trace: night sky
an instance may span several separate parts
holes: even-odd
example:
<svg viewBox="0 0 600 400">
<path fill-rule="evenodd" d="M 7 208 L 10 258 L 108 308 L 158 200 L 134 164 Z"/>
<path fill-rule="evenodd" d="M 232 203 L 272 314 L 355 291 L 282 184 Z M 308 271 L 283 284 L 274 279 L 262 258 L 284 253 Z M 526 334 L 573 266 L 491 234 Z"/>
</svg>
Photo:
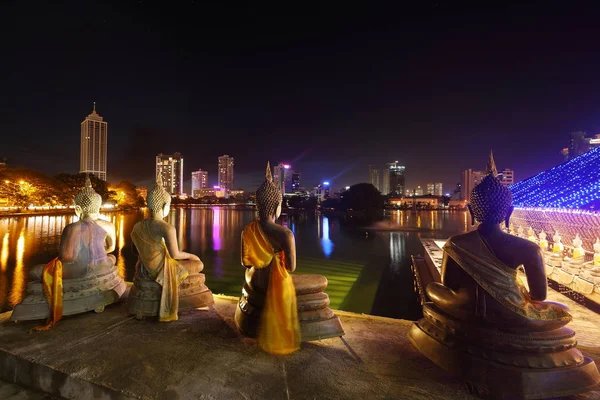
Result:
<svg viewBox="0 0 600 400">
<path fill-rule="evenodd" d="M 521 5 L 472 6 L 457 2 L 413 1 L 411 7 L 365 1 L 361 7 L 343 2 L 277 2 L 294 6 L 225 7 L 221 2 L 83 1 L 55 2 L 4 1 L 0 7 L 2 57 L 0 61 L 0 154 L 12 166 L 23 166 L 51 173 L 79 171 L 80 122 L 91 112 L 93 101 L 109 126 L 108 182 L 127 180 L 148 186 L 154 174 L 154 155 L 180 151 L 185 157 L 185 180 L 189 182 L 191 170 L 208 169 L 210 184 L 216 184 L 217 156 L 227 153 L 235 158 L 235 186 L 254 190 L 263 179 L 265 162 L 287 161 L 302 170 L 302 185 L 308 187 L 327 179 L 337 188 L 367 180 L 367 165 L 396 161 L 406 166 L 407 187 L 442 181 L 447 193 L 460 179 L 460 172 L 466 168 L 483 169 L 492 148 L 499 168 L 513 168 L 518 181 L 562 162 L 559 151 L 568 144 L 567 133 L 581 129 L 591 134 L 600 133 L 600 27 L 598 11 L 561 3 L 540 2 Z"/>
</svg>

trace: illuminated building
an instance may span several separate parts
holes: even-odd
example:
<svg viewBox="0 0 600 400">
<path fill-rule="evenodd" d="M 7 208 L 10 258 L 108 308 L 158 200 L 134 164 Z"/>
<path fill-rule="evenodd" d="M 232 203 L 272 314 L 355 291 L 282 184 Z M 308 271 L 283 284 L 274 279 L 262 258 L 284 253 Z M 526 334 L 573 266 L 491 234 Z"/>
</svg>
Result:
<svg viewBox="0 0 600 400">
<path fill-rule="evenodd" d="M 212 188 L 205 187 L 205 188 L 196 189 L 192 191 L 192 195 L 194 198 L 211 197 L 223 198 L 227 196 L 227 191 L 226 189 L 216 186 Z"/>
<path fill-rule="evenodd" d="M 227 155 L 222 156 L 218 157 L 218 186 L 224 189 L 229 190 L 233 188 L 234 176 L 234 158 Z"/>
<path fill-rule="evenodd" d="M 320 202 L 330 197 L 330 186 L 329 182 L 326 181 L 314 187 L 313 192 L 314 197 L 316 197 L 318 202 Z"/>
<path fill-rule="evenodd" d="M 514 184 L 514 171 L 511 169 L 504 169 L 498 172 L 501 179 L 502 184 L 509 186 L 513 184 Z"/>
<path fill-rule="evenodd" d="M 284 195 L 293 191 L 293 172 L 290 165 L 284 163 L 280 163 L 274 167 L 273 180 L 274 183 Z"/>
<path fill-rule="evenodd" d="M 156 156 L 156 175 L 162 175 L 163 186 L 167 192 L 168 192 L 172 195 L 183 195 L 183 158 L 181 153 L 177 152 L 172 155 L 165 155 L 161 153 Z"/>
<path fill-rule="evenodd" d="M 567 161 L 579 156 L 592 149 L 600 146 L 600 134 L 597 134 L 593 137 L 588 137 L 586 132 L 580 131 L 569 133 L 569 146 L 563 149 L 561 153 Z"/>
<path fill-rule="evenodd" d="M 397 196 L 401 196 L 405 190 L 405 182 L 404 175 L 405 167 L 398 165 L 398 161 L 394 161 L 396 162 L 386 164 L 390 167 L 384 170 L 383 179 L 383 190 L 382 194 L 386 195 L 389 194 Z"/>
<path fill-rule="evenodd" d="M 96 106 L 94 102 L 92 113 L 88 115 L 81 124 L 80 166 L 80 173 L 85 173 L 92 174 L 98 178 L 106 181 L 107 173 L 107 124 L 100 115 L 96 113 Z"/>
<path fill-rule="evenodd" d="M 476 185 L 480 183 L 485 176 L 485 171 L 475 171 L 471 169 L 463 171 L 461 178 L 461 196 L 460 200 L 470 201 L 470 194 L 472 190 Z"/>
<path fill-rule="evenodd" d="M 388 195 L 390 192 L 390 170 L 386 168 L 382 170 L 382 180 L 380 193 L 384 195 Z"/>
<path fill-rule="evenodd" d="M 295 192 L 299 191 L 300 189 L 300 171 L 297 169 L 293 171 L 292 176 L 292 191 Z"/>
<path fill-rule="evenodd" d="M 414 192 L 415 196 L 422 196 L 424 195 L 423 190 L 421 187 L 422 186 L 417 186 L 417 187 Z"/>
<path fill-rule="evenodd" d="M 442 196 L 443 194 L 443 190 L 442 183 L 428 183 L 427 186 L 427 194 L 432 195 L 438 196 Z"/>
<path fill-rule="evenodd" d="M 369 166 L 369 181 L 375 188 L 381 192 L 379 170 L 376 166 L 370 165 Z"/>
<path fill-rule="evenodd" d="M 244 190 L 240 189 L 234 189 L 228 191 L 229 196 L 232 197 L 244 196 Z"/>
<path fill-rule="evenodd" d="M 191 191 L 193 197 L 194 195 L 194 191 L 200 189 L 208 187 L 208 171 L 199 170 L 197 171 L 193 171 L 191 175 Z"/>
</svg>

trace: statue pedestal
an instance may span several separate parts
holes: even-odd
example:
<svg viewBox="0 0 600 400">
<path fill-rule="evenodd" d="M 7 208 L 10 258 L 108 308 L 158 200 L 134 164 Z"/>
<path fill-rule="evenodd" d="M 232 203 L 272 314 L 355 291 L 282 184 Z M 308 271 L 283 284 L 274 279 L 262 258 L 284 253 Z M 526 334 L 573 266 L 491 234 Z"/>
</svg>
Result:
<svg viewBox="0 0 600 400">
<path fill-rule="evenodd" d="M 115 265 L 110 272 L 98 276 L 92 273 L 82 278 L 68 279 L 63 279 L 63 316 L 72 315 L 90 311 L 102 312 L 105 306 L 116 302 L 126 289 L 126 285 L 118 270 Z M 49 306 L 43 291 L 42 283 L 37 281 L 27 283 L 27 294 L 22 302 L 16 305 L 11 316 L 12 321 L 47 319 L 50 315 Z"/>
<path fill-rule="evenodd" d="M 413 325 L 409 333 L 410 340 L 417 349 L 437 365 L 466 380 L 476 394 L 489 395 L 499 399 L 538 399 L 571 395 L 588 391 L 600 383 L 600 375 L 594 362 L 576 349 L 575 332 L 565 327 L 548 332 L 516 334 L 492 329 L 485 329 L 478 326 L 454 321 L 430 303 L 426 303 L 423 309 L 424 317 Z"/>
<path fill-rule="evenodd" d="M 129 313 L 141 319 L 147 316 L 158 316 L 162 291 L 162 286 L 152 280 L 143 279 L 136 272 L 127 303 L 127 308 Z M 209 288 L 205 285 L 205 275 L 201 273 L 192 273 L 186 279 L 182 281 L 179 287 L 179 311 L 182 311 L 209 306 L 214 303 L 213 295 Z"/>
<path fill-rule="evenodd" d="M 345 334 L 339 319 L 329 307 L 330 301 L 328 296 L 324 291 L 327 286 L 327 278 L 319 275 L 292 275 L 293 280 L 296 291 L 299 322 L 300 322 L 301 338 L 302 342 L 341 336 Z M 264 305 L 264 293 L 255 292 L 245 282 L 236 310 L 235 317 L 236 325 L 245 336 L 256 337 L 260 322 L 260 314 Z"/>
</svg>

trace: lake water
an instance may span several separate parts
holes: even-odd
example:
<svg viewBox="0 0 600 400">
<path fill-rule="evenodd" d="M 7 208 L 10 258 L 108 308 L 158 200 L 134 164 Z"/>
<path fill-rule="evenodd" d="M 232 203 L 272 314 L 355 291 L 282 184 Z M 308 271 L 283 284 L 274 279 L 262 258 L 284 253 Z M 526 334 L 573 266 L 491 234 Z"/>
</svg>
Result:
<svg viewBox="0 0 600 400">
<path fill-rule="evenodd" d="M 469 230 L 466 212 L 444 211 L 391 211 L 380 225 L 381 230 L 345 229 L 336 218 L 328 218 L 318 213 L 308 213 L 297 216 L 282 216 L 282 223 L 295 232 L 297 249 L 297 274 L 321 274 L 328 278 L 329 284 L 326 291 L 331 298 L 331 308 L 396 318 L 417 319 L 421 313 L 413 287 L 413 280 L 410 268 L 410 255 L 423 254 L 420 238 L 444 238 Z M 244 269 L 240 263 L 240 235 L 244 226 L 255 218 L 255 210 L 226 207 L 173 208 L 167 220 L 177 227 L 179 245 L 184 250 L 198 255 L 204 261 L 207 286 L 216 294 L 239 296 L 244 279 Z M 33 265 L 45 263 L 57 255 L 61 230 L 68 224 L 76 220 L 75 216 L 55 215 L 41 216 L 0 218 L 0 312 L 9 310 L 22 300 L 25 294 L 28 269 Z M 117 236 L 117 248 L 114 252 L 121 275 L 128 281 L 132 280 L 136 258 L 132 251 L 130 233 L 135 223 L 144 217 L 144 211 L 114 212 L 108 215 L 116 226 Z M 388 229 L 397 229 L 406 231 L 392 231 Z"/>
</svg>

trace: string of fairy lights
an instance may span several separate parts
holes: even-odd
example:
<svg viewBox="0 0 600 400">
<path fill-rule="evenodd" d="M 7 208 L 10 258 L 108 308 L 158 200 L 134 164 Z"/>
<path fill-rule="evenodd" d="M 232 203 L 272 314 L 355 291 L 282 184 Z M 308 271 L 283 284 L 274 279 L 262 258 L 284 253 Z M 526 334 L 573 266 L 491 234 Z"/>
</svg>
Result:
<svg viewBox="0 0 600 400">
<path fill-rule="evenodd" d="M 596 201 L 600 200 L 600 146 L 575 158 L 532 177 L 509 186 L 513 194 L 513 204 L 517 207 L 536 207 L 566 209 L 593 209 Z"/>
</svg>

